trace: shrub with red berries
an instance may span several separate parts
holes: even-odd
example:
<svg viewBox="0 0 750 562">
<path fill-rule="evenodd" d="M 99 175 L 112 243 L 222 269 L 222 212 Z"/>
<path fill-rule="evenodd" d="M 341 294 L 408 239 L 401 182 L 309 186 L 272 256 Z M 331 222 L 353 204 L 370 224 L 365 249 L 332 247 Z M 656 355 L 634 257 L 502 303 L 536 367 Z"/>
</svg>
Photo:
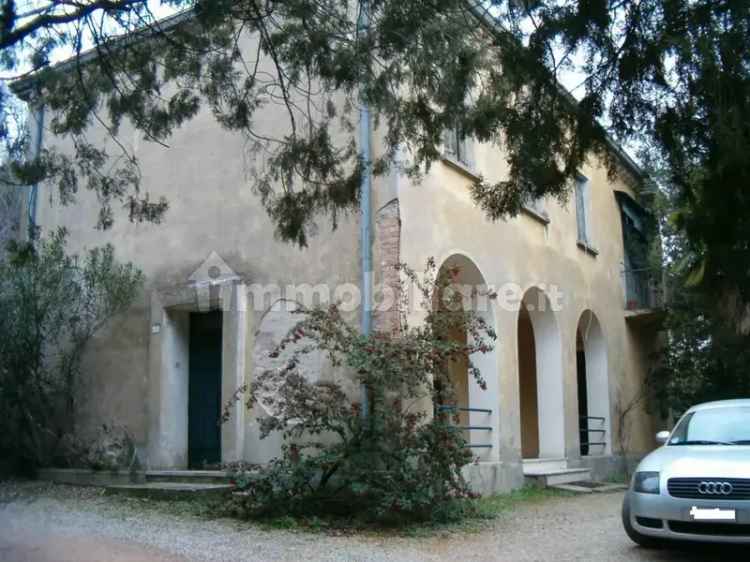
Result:
<svg viewBox="0 0 750 562">
<path fill-rule="evenodd" d="M 403 297 L 399 331 L 390 334 L 376 333 L 365 337 L 345 320 L 335 305 L 297 311 L 301 320 L 280 342 L 271 356 L 288 356 L 281 368 L 266 371 L 235 395 L 237 400 L 244 395 L 249 408 L 261 401 L 273 415 L 260 419 L 261 437 L 281 433 L 284 443 L 280 456 L 265 466 L 254 469 L 252 477 L 236 478 L 245 483 L 241 494 L 234 494 L 230 510 L 244 516 L 339 513 L 381 520 L 393 517 L 433 518 L 445 511 L 445 503 L 474 497 L 462 475 L 462 468 L 473 461 L 453 412 L 424 411 L 424 404 L 454 403 L 450 363 L 460 361 L 483 390 L 487 385 L 471 358 L 475 354 L 488 353 L 494 346 L 495 334 L 480 317 L 457 301 L 454 306 L 434 306 L 459 273 L 454 268 L 440 273 L 431 259 L 422 275 L 403 265 L 398 266 L 403 282 L 415 285 L 426 315 L 419 327 L 407 324 L 407 302 Z M 300 370 L 302 356 L 313 352 L 326 354 L 337 374 L 347 373 L 348 381 L 332 375 L 312 383 Z M 367 387 L 367 414 L 364 418 L 359 395 L 350 397 L 345 388 Z M 461 330 L 468 335 L 461 342 L 450 336 Z M 461 299 L 462 295 L 454 293 L 448 298 Z"/>
</svg>

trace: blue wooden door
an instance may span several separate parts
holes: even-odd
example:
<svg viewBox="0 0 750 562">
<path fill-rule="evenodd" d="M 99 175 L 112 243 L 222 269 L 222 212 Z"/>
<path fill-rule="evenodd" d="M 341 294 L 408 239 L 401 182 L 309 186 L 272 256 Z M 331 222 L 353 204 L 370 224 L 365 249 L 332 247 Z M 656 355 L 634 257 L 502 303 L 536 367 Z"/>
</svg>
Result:
<svg viewBox="0 0 750 562">
<path fill-rule="evenodd" d="M 219 463 L 221 459 L 220 428 L 219 422 L 221 406 L 221 381 L 222 313 L 218 311 L 205 313 L 191 313 L 190 318 L 189 362 L 188 431 L 188 464 L 190 469 L 202 469 L 207 465 Z"/>
</svg>

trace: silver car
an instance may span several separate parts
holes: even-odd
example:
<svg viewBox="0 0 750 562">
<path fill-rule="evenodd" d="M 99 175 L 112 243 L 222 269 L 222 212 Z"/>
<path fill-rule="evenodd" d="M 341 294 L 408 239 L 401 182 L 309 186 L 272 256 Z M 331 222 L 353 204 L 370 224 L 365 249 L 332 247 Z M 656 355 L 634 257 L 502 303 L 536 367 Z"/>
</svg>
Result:
<svg viewBox="0 0 750 562">
<path fill-rule="evenodd" d="M 694 406 L 685 413 L 671 433 L 665 431 L 657 434 L 657 440 L 664 445 L 647 456 L 639 463 L 622 506 L 623 525 L 630 539 L 643 546 L 653 546 L 663 539 L 739 543 L 750 543 L 750 399 L 713 402 Z"/>
</svg>

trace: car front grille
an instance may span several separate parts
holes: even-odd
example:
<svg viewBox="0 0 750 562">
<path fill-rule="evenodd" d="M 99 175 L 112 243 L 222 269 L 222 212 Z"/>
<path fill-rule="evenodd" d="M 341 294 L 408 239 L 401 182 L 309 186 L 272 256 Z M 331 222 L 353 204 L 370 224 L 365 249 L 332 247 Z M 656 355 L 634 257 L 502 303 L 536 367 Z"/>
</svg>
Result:
<svg viewBox="0 0 750 562">
<path fill-rule="evenodd" d="M 696 522 L 673 521 L 669 520 L 668 523 L 670 530 L 677 533 L 701 535 L 750 537 L 750 525 L 746 524 L 718 523 Z"/>
<path fill-rule="evenodd" d="M 750 479 L 726 478 L 715 478 L 707 477 L 705 478 L 672 478 L 668 480 L 667 486 L 669 494 L 674 497 L 681 498 L 697 499 L 720 500 L 750 500 Z M 709 483 L 709 488 L 718 488 L 727 482 L 731 487 L 731 492 L 726 493 L 727 486 L 724 486 L 724 491 L 711 491 L 714 493 L 701 493 L 700 489 L 702 483 Z"/>
</svg>

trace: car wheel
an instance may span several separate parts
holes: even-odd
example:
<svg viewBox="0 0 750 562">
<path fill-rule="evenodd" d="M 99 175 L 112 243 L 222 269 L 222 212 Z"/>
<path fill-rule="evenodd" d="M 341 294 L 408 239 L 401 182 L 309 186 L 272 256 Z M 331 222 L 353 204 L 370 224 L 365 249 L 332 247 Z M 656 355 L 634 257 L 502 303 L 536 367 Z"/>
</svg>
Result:
<svg viewBox="0 0 750 562">
<path fill-rule="evenodd" d="M 622 522 L 626 533 L 631 540 L 640 546 L 646 548 L 657 548 L 662 544 L 659 540 L 642 534 L 635 530 L 632 525 L 630 515 L 630 508 L 628 496 L 626 495 L 623 501 L 622 508 Z"/>
</svg>

